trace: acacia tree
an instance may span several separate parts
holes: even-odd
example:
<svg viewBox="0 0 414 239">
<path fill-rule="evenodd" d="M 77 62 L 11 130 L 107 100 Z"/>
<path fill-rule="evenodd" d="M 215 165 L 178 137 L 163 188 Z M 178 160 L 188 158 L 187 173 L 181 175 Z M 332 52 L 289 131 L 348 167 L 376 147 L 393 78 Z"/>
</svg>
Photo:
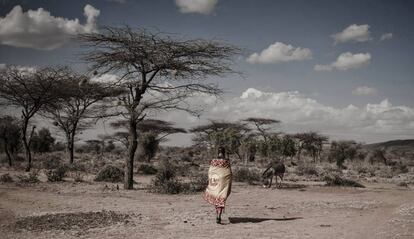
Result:
<svg viewBox="0 0 414 239">
<path fill-rule="evenodd" d="M 243 121 L 247 123 L 252 124 L 254 125 L 255 129 L 259 135 L 263 138 L 265 144 L 267 142 L 269 135 L 269 130 L 271 130 L 272 126 L 281 122 L 280 120 L 271 119 L 267 118 L 263 118 L 251 117 L 244 120 Z"/>
<path fill-rule="evenodd" d="M 298 152 L 297 150 L 298 159 L 299 161 L 302 151 L 303 150 L 304 150 L 309 153 L 312 157 L 314 162 L 316 162 L 316 159 L 321 156 L 320 155 L 324 146 L 322 145 L 328 141 L 328 137 L 311 131 L 312 132 L 300 133 L 294 135 L 294 136 L 298 141 Z"/>
<path fill-rule="evenodd" d="M 21 120 L 22 118 L 21 128 L 23 145 L 27 162 L 26 171 L 30 171 L 32 162 L 31 149 L 30 150 L 31 140 L 35 127 L 34 125 L 29 133 L 28 129 L 32 118 L 46 103 L 54 101 L 56 97 L 56 79 L 60 78 L 62 73 L 58 68 L 44 68 L 37 70 L 30 70 L 24 69 L 14 66 L 9 66 L 0 72 L 0 97 L 3 105 L 9 106 L 21 109 Z"/>
<path fill-rule="evenodd" d="M 189 131 L 196 134 L 196 137 L 192 139 L 196 144 L 201 145 L 207 148 L 211 148 L 215 150 L 219 147 L 225 147 L 228 154 L 233 154 L 237 155 L 239 159 L 242 159 L 241 155 L 239 151 L 244 141 L 249 135 L 250 129 L 243 124 L 223 121 L 217 121 L 211 120 L 210 123 L 194 127 Z"/>
<path fill-rule="evenodd" d="M 120 99 L 116 112 L 124 117 L 128 122 L 129 141 L 128 146 L 128 158 L 126 158 L 124 188 L 133 189 L 133 164 L 138 142 L 138 134 L 137 125 L 153 110 L 183 110 L 198 116 L 201 111 L 191 107 L 191 105 L 185 102 L 187 98 L 199 93 L 218 95 L 223 92 L 216 85 L 208 84 L 206 80 L 207 76 L 221 76 L 225 74 L 234 72 L 230 67 L 232 57 L 240 51 L 236 47 L 215 41 L 199 40 L 188 40 L 178 39 L 158 32 L 154 33 L 146 30 L 134 30 L 129 27 L 107 27 L 99 33 L 81 34 L 79 38 L 81 42 L 92 49 L 85 55 L 84 59 L 92 64 L 91 69 L 101 74 L 108 73 L 117 74 L 120 78 L 115 85 L 127 91 Z"/>
<path fill-rule="evenodd" d="M 329 159 L 333 159 L 336 160 L 336 165 L 337 163 L 338 168 L 343 168 L 343 163 L 344 163 L 346 159 L 352 160 L 357 156 L 358 150 L 360 150 L 361 146 L 362 145 L 358 144 L 354 141 L 346 141 L 342 140 L 344 141 L 332 141 L 329 153 Z"/>
<path fill-rule="evenodd" d="M 21 146 L 21 134 L 20 125 L 17 123 L 15 123 L 19 121 L 15 118 L 10 116 L 4 116 L 0 118 L 0 140 L 2 148 L 6 154 L 8 161 L 9 166 L 11 167 L 12 165 L 12 159 L 15 155 Z"/>
<path fill-rule="evenodd" d="M 68 68 L 61 68 L 60 78 L 58 79 L 59 87 L 55 93 L 57 96 L 54 101 L 48 102 L 42 109 L 42 115 L 47 118 L 51 119 L 56 127 L 63 132 L 65 136 L 69 161 L 72 165 L 74 161 L 74 144 L 78 133 L 86 129 L 95 123 L 95 118 L 101 114 L 103 108 L 101 102 L 102 102 L 109 97 L 114 96 L 120 93 L 119 90 L 110 89 L 103 84 L 96 82 L 92 82 L 88 76 L 84 74 L 79 74 L 74 72 Z"/>
</svg>

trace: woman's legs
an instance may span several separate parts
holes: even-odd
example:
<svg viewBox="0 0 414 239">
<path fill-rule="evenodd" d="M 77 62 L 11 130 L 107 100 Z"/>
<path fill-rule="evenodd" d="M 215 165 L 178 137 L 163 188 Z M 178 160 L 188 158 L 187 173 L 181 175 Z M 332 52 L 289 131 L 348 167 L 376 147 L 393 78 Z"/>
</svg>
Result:
<svg viewBox="0 0 414 239">
<path fill-rule="evenodd" d="M 224 207 L 215 206 L 217 207 L 215 207 L 216 209 L 216 223 L 221 223 L 221 217 Z"/>
</svg>

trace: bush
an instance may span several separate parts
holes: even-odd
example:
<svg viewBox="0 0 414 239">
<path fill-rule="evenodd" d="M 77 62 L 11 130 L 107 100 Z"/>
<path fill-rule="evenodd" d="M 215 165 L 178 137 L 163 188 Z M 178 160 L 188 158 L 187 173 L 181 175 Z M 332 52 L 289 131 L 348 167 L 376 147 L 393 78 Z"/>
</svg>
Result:
<svg viewBox="0 0 414 239">
<path fill-rule="evenodd" d="M 157 173 L 157 169 L 151 165 L 143 164 L 141 164 L 138 169 L 138 173 L 139 172 L 145 175 L 152 175 Z"/>
<path fill-rule="evenodd" d="M 207 188 L 208 184 L 208 175 L 206 174 L 199 174 L 195 176 L 193 176 L 190 178 L 190 182 L 184 184 L 183 186 L 183 190 L 188 193 L 200 192 L 203 191 Z"/>
<path fill-rule="evenodd" d="M 392 165 L 392 170 L 396 173 L 398 174 L 407 173 L 409 172 L 409 168 L 407 167 L 408 166 L 403 164 L 399 163 L 401 164 L 397 164 L 393 166 Z"/>
<path fill-rule="evenodd" d="M 82 174 L 80 172 L 76 172 L 74 179 L 75 182 L 83 182 L 84 181 L 83 178 Z"/>
<path fill-rule="evenodd" d="M 49 156 L 42 162 L 42 167 L 45 169 L 51 170 L 52 169 L 56 169 L 62 165 L 61 159 L 59 157 Z"/>
<path fill-rule="evenodd" d="M 55 169 L 48 170 L 46 173 L 47 178 L 49 182 L 58 182 L 63 181 L 64 176 L 65 177 L 68 170 L 68 167 L 64 165 L 60 165 L 62 166 L 59 166 Z"/>
<path fill-rule="evenodd" d="M 297 166 L 296 171 L 298 175 L 316 175 L 317 177 L 318 173 L 315 165 L 310 163 L 302 163 Z"/>
<path fill-rule="evenodd" d="M 259 172 L 245 168 L 241 168 L 237 170 L 233 173 L 233 178 L 235 181 L 242 182 L 246 182 L 250 184 L 255 184 L 253 183 L 261 181 L 261 176 Z"/>
<path fill-rule="evenodd" d="M 38 178 L 39 171 L 34 170 L 27 175 L 19 175 L 17 176 L 19 180 L 20 183 L 37 183 L 41 181 Z"/>
<path fill-rule="evenodd" d="M 155 177 L 152 181 L 152 183 L 150 191 L 158 193 L 169 194 L 177 194 L 183 191 L 183 185 L 176 177 L 177 174 L 176 169 L 168 160 L 163 160 L 165 161 L 161 162 L 160 167 Z"/>
<path fill-rule="evenodd" d="M 111 165 L 106 166 L 106 167 L 99 171 L 98 175 L 96 176 L 94 180 L 96 181 L 111 182 L 113 183 L 118 182 L 122 182 L 124 178 L 124 172 L 123 170 Z"/>
<path fill-rule="evenodd" d="M 327 186 L 339 186 L 354 187 L 358 187 L 365 188 L 365 186 L 353 180 L 349 179 L 342 178 L 338 175 L 328 175 L 324 177 L 324 181 L 325 181 Z"/>
<path fill-rule="evenodd" d="M 0 176 L 0 182 L 6 183 L 13 182 L 13 180 L 11 176 L 7 173 Z"/>
</svg>

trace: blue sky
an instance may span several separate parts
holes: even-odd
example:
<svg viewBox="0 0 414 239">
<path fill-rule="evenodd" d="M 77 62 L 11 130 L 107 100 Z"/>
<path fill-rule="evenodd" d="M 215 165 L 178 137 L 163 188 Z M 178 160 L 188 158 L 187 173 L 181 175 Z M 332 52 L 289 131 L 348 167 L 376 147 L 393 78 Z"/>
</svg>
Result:
<svg viewBox="0 0 414 239">
<path fill-rule="evenodd" d="M 233 76 L 217 80 L 227 92 L 223 101 L 216 102 L 199 100 L 205 104 L 206 111 L 200 120 L 174 113 L 158 115 L 183 125 L 201 123 L 210 118 L 233 120 L 253 116 L 266 116 L 282 120 L 281 130 L 292 132 L 303 130 L 315 130 L 328 135 L 335 139 L 355 139 L 368 142 L 376 142 L 390 139 L 414 137 L 414 66 L 413 28 L 414 16 L 414 2 L 398 0 L 317 0 L 313 1 L 299 0 L 280 1 L 262 0 L 160 0 L 143 1 L 123 0 L 78 1 L 37 0 L 24 1 L 0 0 L 0 64 L 12 64 L 37 67 L 42 65 L 67 64 L 82 71 L 85 66 L 76 58 L 81 49 L 69 38 L 82 31 L 99 30 L 99 26 L 128 24 L 133 27 L 143 27 L 181 35 L 188 38 L 218 39 L 242 47 L 245 53 L 235 61 L 235 68 L 244 72 L 245 78 Z M 57 24 L 79 19 L 77 23 L 63 29 L 52 25 L 48 28 L 22 21 L 29 19 L 28 10 L 37 11 L 42 7 Z M 11 11 L 18 13 L 17 5 L 21 5 L 21 14 L 16 14 L 13 19 L 10 15 Z M 37 30 L 42 37 L 32 35 L 30 28 Z M 90 18 L 89 23 L 84 14 L 87 5 Z M 27 26 L 26 30 L 12 32 L 22 26 Z M 190 142 L 182 136 L 179 140 Z M 49 40 L 59 35 L 56 41 Z M 56 43 L 59 47 L 50 47 Z"/>
</svg>

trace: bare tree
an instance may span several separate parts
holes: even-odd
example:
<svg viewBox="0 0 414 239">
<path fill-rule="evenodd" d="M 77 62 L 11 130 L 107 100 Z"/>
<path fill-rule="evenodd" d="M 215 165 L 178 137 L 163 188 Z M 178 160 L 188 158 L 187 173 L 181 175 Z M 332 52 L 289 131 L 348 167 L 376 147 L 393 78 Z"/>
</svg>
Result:
<svg viewBox="0 0 414 239">
<path fill-rule="evenodd" d="M 74 72 L 68 68 L 61 68 L 60 78 L 58 79 L 59 87 L 55 92 L 56 96 L 55 100 L 47 103 L 42 109 L 42 114 L 43 116 L 52 120 L 54 125 L 59 129 L 64 132 L 66 140 L 69 159 L 71 165 L 74 161 L 74 145 L 77 134 L 86 129 L 96 122 L 97 115 L 102 115 L 103 108 L 101 102 L 109 97 L 117 95 L 121 92 L 111 89 L 100 83 L 90 81 L 90 78 L 84 74 L 79 74 Z"/>
<path fill-rule="evenodd" d="M 213 95 L 218 95 L 223 92 L 215 85 L 207 83 L 206 78 L 210 76 L 222 76 L 227 73 L 235 72 L 231 69 L 231 58 L 240 51 L 233 46 L 213 41 L 199 40 L 189 40 L 177 39 L 161 33 L 153 33 L 146 30 L 134 30 L 128 27 L 117 28 L 109 27 L 104 29 L 99 33 L 83 34 L 79 36 L 80 41 L 93 49 L 84 56 L 85 61 L 93 63 L 91 69 L 101 74 L 108 73 L 117 74 L 120 78 L 116 85 L 126 90 L 126 94 L 119 98 L 119 114 L 125 117 L 128 122 L 129 143 L 128 156 L 125 163 L 125 172 L 124 189 L 133 189 L 133 165 L 135 153 L 138 145 L 138 123 L 144 119 L 151 110 L 182 110 L 197 115 L 201 112 L 193 107 L 184 100 L 198 93 Z"/>
<path fill-rule="evenodd" d="M 45 68 L 37 70 L 26 70 L 13 66 L 9 66 L 0 72 L 0 96 L 3 105 L 14 107 L 21 109 L 21 116 L 22 122 L 21 126 L 23 146 L 25 150 L 27 165 L 26 171 L 30 171 L 32 162 L 31 150 L 30 149 L 31 140 L 35 127 L 34 125 L 29 133 L 28 130 L 32 118 L 46 103 L 51 102 L 56 98 L 55 92 L 56 88 L 56 79 L 60 78 L 61 71 L 53 68 Z"/>
</svg>

